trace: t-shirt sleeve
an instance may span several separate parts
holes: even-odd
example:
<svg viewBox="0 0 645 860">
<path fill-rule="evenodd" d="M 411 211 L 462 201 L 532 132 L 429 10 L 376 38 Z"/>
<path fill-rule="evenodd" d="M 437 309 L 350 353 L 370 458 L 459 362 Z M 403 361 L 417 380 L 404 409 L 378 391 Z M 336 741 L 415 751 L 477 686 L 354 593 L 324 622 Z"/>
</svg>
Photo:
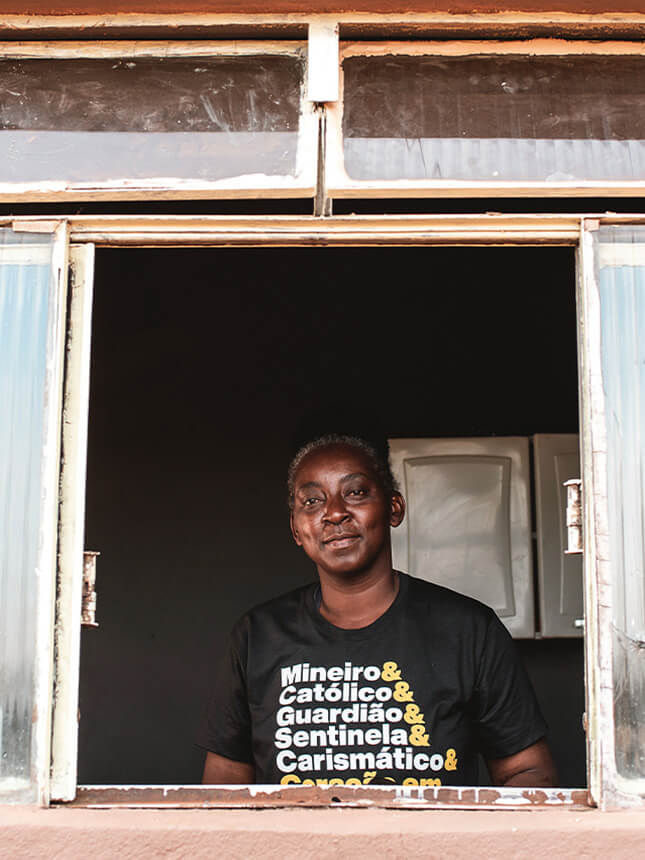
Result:
<svg viewBox="0 0 645 860">
<path fill-rule="evenodd" d="M 510 634 L 491 609 L 479 663 L 473 706 L 473 715 L 479 743 L 479 749 L 486 758 L 499 758 L 515 754 L 541 739 L 547 733 L 547 725 L 542 715 L 529 679 L 523 667 Z"/>
<path fill-rule="evenodd" d="M 207 750 L 235 761 L 252 763 L 252 748 L 251 725 L 246 682 L 246 663 L 247 641 L 245 620 L 243 618 L 236 626 L 230 636 L 226 650 L 219 662 L 207 711 L 197 735 L 197 745 Z"/>
</svg>

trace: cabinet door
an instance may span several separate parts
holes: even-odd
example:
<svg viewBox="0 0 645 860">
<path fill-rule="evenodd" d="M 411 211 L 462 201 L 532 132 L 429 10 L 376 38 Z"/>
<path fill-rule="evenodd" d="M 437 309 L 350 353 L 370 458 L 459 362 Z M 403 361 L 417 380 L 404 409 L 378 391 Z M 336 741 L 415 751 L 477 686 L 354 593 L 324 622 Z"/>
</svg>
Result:
<svg viewBox="0 0 645 860">
<path fill-rule="evenodd" d="M 402 525 L 392 531 L 393 561 L 396 568 L 471 596 L 491 606 L 515 637 L 532 637 L 535 633 L 529 496 L 530 478 L 528 439 L 523 437 L 458 439 L 390 439 L 392 466 L 407 502 L 407 515 Z"/>
<path fill-rule="evenodd" d="M 566 490 L 563 485 L 566 480 L 580 477 L 578 436 L 574 434 L 540 434 L 533 437 L 534 451 L 539 598 L 542 635 L 546 637 L 574 637 L 582 635 L 582 628 L 575 623 L 583 617 L 582 555 L 564 555 L 567 544 L 566 511 Z"/>
</svg>

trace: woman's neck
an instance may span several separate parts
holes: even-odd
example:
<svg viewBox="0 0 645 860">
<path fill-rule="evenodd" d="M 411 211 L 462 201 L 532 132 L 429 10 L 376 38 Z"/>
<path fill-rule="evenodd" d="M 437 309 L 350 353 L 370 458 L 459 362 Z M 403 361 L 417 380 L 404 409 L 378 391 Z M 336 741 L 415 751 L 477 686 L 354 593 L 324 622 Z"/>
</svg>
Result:
<svg viewBox="0 0 645 860">
<path fill-rule="evenodd" d="M 333 625 L 345 629 L 357 629 L 368 626 L 384 614 L 394 602 L 399 590 L 399 573 L 391 569 L 385 575 L 345 578 L 332 577 L 320 571 L 321 600 L 319 610 L 322 616 Z"/>
</svg>

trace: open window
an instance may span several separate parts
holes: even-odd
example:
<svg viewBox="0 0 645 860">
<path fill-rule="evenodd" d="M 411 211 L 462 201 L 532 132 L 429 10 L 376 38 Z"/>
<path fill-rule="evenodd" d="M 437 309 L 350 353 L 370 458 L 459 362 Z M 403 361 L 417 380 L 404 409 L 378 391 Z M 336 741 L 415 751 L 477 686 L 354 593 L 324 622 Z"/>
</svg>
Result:
<svg viewBox="0 0 645 860">
<path fill-rule="evenodd" d="M 313 218 L 295 226 L 268 218 L 264 234 L 238 232 L 238 241 L 257 247 L 236 250 L 219 246 L 219 234 L 230 244 L 232 222 L 212 217 L 201 224 L 200 248 L 160 248 L 159 220 L 119 220 L 112 235 L 107 220 L 78 218 L 72 222 L 73 300 L 72 350 L 85 358 L 69 361 L 68 381 L 78 389 L 87 384 L 72 368 L 88 365 L 91 246 L 97 243 L 95 271 L 86 548 L 99 551 L 97 628 L 82 633 L 79 753 L 80 780 L 79 803 L 160 804 L 165 789 L 117 788 L 125 783 L 173 784 L 164 801 L 214 804 L 302 803 L 291 785 L 278 794 L 185 787 L 199 778 L 200 762 L 189 758 L 197 715 L 204 698 L 210 654 L 202 653 L 209 641 L 215 652 L 235 617 L 249 605 L 311 578 L 308 563 L 289 545 L 282 488 L 290 435 L 307 411 L 338 409 L 337 396 L 323 395 L 325 375 L 343 352 L 343 345 L 321 321 L 314 302 L 330 281 L 343 286 L 354 314 L 369 312 L 369 326 L 383 339 L 412 325 L 409 308 L 415 308 L 416 328 L 407 330 L 409 361 L 401 368 L 381 367 L 371 378 L 364 358 L 353 369 L 365 389 L 353 407 L 368 411 L 384 385 L 392 402 L 390 435 L 512 434 L 546 426 L 577 430 L 577 378 L 575 354 L 574 251 L 576 232 L 563 220 L 555 230 L 547 218 L 539 227 L 542 238 L 566 247 L 469 247 L 477 229 L 490 238 L 498 219 L 464 218 L 456 229 L 467 242 L 454 241 L 456 222 L 436 218 L 432 228 L 462 247 L 440 248 L 447 240 L 424 242 L 428 221 L 411 218 L 405 229 L 416 248 L 382 247 L 390 226 L 387 219 L 367 219 L 360 248 L 305 248 L 302 237 L 309 229 L 315 242 L 321 228 Z M 561 699 L 551 702 L 550 722 L 564 714 L 560 743 L 569 750 L 567 783 L 584 784 L 584 757 L 581 642 L 519 641 L 538 686 L 559 685 Z M 239 463 L 260 482 L 254 490 L 268 507 L 262 543 L 247 541 L 237 512 L 244 508 L 244 492 L 231 468 Z M 434 271 L 434 285 L 411 280 L 395 305 L 372 303 L 373 285 L 389 283 L 401 269 Z M 76 711 L 56 694 L 54 771 L 73 777 L 73 758 L 60 761 Z M 446 803 L 442 791 L 367 787 L 372 803 Z M 181 219 L 166 219 L 163 244 L 181 245 L 184 234 L 195 245 L 195 230 Z M 356 219 L 339 220 L 328 234 L 329 244 L 345 244 Z M 493 802 L 498 793 L 482 789 L 460 794 L 458 803 Z M 516 272 L 524 266 L 536 281 L 518 304 Z M 557 319 L 559 356 L 548 364 L 545 333 L 553 331 Z M 73 579 L 78 597 L 81 546 L 76 532 Z M 345 803 L 365 802 L 350 790 L 334 787 L 333 795 Z M 585 795 L 558 791 L 545 796 L 572 804 Z M 68 400 L 66 433 L 80 425 Z M 153 743 L 141 745 L 146 725 L 159 733 Z M 307 270 L 316 289 L 302 290 L 300 272 Z M 314 803 L 329 803 L 329 791 L 315 789 Z M 148 249 L 128 249 L 127 231 Z M 260 565 L 267 551 L 271 562 L 270 576 Z M 273 413 L 271 433 L 259 416 Z M 536 306 L 527 317 L 519 309 L 529 301 Z M 434 395 L 419 397 L 430 379 Z M 291 247 L 262 247 L 265 239 Z M 301 361 L 312 350 L 322 361 Z M 527 802 L 511 790 L 507 801 Z M 177 707 L 167 708 L 169 686 Z M 71 614 L 78 635 L 79 613 Z M 508 363 L 508 351 L 522 358 Z M 510 221 L 499 225 L 509 236 Z M 490 329 L 498 333 L 491 348 Z"/>
<path fill-rule="evenodd" d="M 542 219 L 540 237 L 565 248 L 472 248 L 472 236 L 478 229 L 489 238 L 509 237 L 509 222 L 496 216 L 466 216 L 457 230 L 467 239 L 465 248 L 434 247 L 455 243 L 455 219 L 434 219 L 430 247 L 395 249 L 381 246 L 389 228 L 388 219 L 367 219 L 360 249 L 262 248 L 261 236 L 239 232 L 240 242 L 260 246 L 243 252 L 217 247 L 219 232 L 230 242 L 231 222 L 213 217 L 201 237 L 206 249 L 159 250 L 159 221 L 119 221 L 112 237 L 105 219 L 72 218 L 70 256 L 72 276 L 68 306 L 69 332 L 63 437 L 60 556 L 56 642 L 59 659 L 56 672 L 53 740 L 52 796 L 70 799 L 76 793 L 74 640 L 80 630 L 81 514 L 85 496 L 84 457 L 89 359 L 89 340 L 94 242 L 100 242 L 96 279 L 93 390 L 96 403 L 90 418 L 90 453 L 88 522 L 95 531 L 87 536 L 103 554 L 99 577 L 99 630 L 87 630 L 81 686 L 92 693 L 81 706 L 80 767 L 98 774 L 110 758 L 95 759 L 98 748 L 109 749 L 110 730 L 123 741 L 123 728 L 129 719 L 136 726 L 137 709 L 151 707 L 155 712 L 171 678 L 180 684 L 191 658 L 177 659 L 177 640 L 168 649 L 160 634 L 185 638 L 187 626 L 196 634 L 207 636 L 208 614 L 196 625 L 194 594 L 208 589 L 213 569 L 229 571 L 239 563 L 243 539 L 235 538 L 236 520 L 230 510 L 216 510 L 212 491 L 232 462 L 245 456 L 254 475 L 267 468 L 276 487 L 282 485 L 282 464 L 269 449 L 285 444 L 285 427 L 268 440 L 258 416 L 266 413 L 276 394 L 286 398 L 282 420 L 294 421 L 293 406 L 312 381 L 302 366 L 293 380 L 293 357 L 286 348 L 271 358 L 272 330 L 259 327 L 260 319 L 272 319 L 279 332 L 285 326 L 283 344 L 308 320 L 315 328 L 299 333 L 307 342 L 320 322 L 292 272 L 315 265 L 316 277 L 326 282 L 334 273 L 360 271 L 375 266 L 386 279 L 414 256 L 414 270 L 422 262 L 437 274 L 439 284 L 461 272 L 462 289 L 443 291 L 410 281 L 403 322 L 410 302 L 418 310 L 431 300 L 444 319 L 452 318 L 451 303 L 463 304 L 464 289 L 477 307 L 490 292 L 477 289 L 486 270 L 486 281 L 497 285 L 489 315 L 461 314 L 457 324 L 475 336 L 481 318 L 498 324 L 525 357 L 521 366 L 545 387 L 542 401 L 528 385 L 525 394 L 527 408 L 540 409 L 547 406 L 563 418 L 557 429 L 575 430 L 577 419 L 573 250 L 577 233 L 564 218 L 554 230 L 553 219 Z M 510 434 L 514 427 L 503 425 L 484 413 L 483 389 L 474 400 L 463 396 L 463 384 L 473 369 L 470 352 L 464 351 L 455 376 L 443 369 L 432 403 L 406 395 L 407 404 L 394 410 L 401 423 L 391 435 L 409 435 L 410 424 L 424 415 L 431 415 L 433 436 L 498 430 Z M 279 803 L 299 803 L 295 786 L 284 786 L 278 795 L 240 789 L 223 794 L 216 789 L 173 786 L 169 796 L 166 789 L 87 788 L 78 792 L 79 802 L 120 802 L 129 805 L 159 804 L 168 800 L 214 805 Z M 396 790 L 378 786 L 367 789 L 372 802 L 431 806 L 453 801 L 461 805 L 494 802 L 504 791 L 485 789 L 460 790 L 402 787 Z M 540 264 L 549 267 L 553 298 L 538 289 L 527 291 L 537 304 L 530 322 L 512 333 L 513 308 L 517 308 L 516 269 L 523 264 L 544 285 Z M 556 317 L 563 326 L 562 349 L 568 363 L 554 362 L 549 379 L 569 380 L 560 395 L 546 385 L 542 324 L 552 329 Z M 586 553 L 588 633 L 587 648 L 593 653 L 599 629 L 593 613 L 606 611 L 595 601 L 598 574 L 588 570 L 591 563 L 602 573 L 593 542 Z M 320 228 L 314 219 L 299 225 L 297 239 L 292 224 L 270 221 L 266 236 L 272 242 L 279 233 L 283 244 L 302 245 L 308 228 L 317 242 Z M 592 685 L 604 678 L 606 656 L 601 664 L 587 664 L 589 698 L 587 708 L 590 724 L 602 718 L 603 698 Z M 541 668 L 537 649 L 545 640 L 521 646 L 535 671 L 553 685 L 553 666 L 563 659 L 552 650 Z M 118 683 L 144 696 L 116 721 L 110 703 L 123 698 Z M 589 449 L 589 429 L 583 424 L 583 476 L 603 465 Z M 409 219 L 407 236 L 423 247 L 430 226 L 426 219 Z M 258 598 L 275 592 L 275 582 L 262 576 L 260 582 L 242 584 L 243 600 L 254 589 Z M 356 225 L 340 218 L 327 236 L 331 244 L 344 243 Z M 169 218 L 163 242 L 177 245 L 187 225 Z M 227 601 L 217 601 L 230 622 L 242 604 L 235 605 L 235 590 L 227 588 Z M 601 355 L 586 316 L 583 355 Z M 280 538 L 281 511 L 276 507 L 269 540 L 288 546 L 287 534 Z M 582 802 L 586 794 L 559 790 L 545 795 L 569 803 Z M 364 802 L 350 788 L 334 787 L 334 797 L 345 803 Z M 214 522 L 226 522 L 232 541 L 211 540 Z M 269 264 L 280 274 L 277 286 L 251 274 L 255 267 L 266 273 Z M 368 287 L 348 287 L 358 309 L 369 301 Z M 186 562 L 192 558 L 189 568 L 202 567 L 202 581 L 187 588 Z M 176 281 L 180 271 L 189 275 L 181 306 L 176 302 Z M 486 358 L 510 372 L 501 345 Z M 246 370 L 231 371 L 226 357 L 245 354 Z M 275 569 L 289 569 L 296 578 L 302 576 L 295 558 L 278 562 Z M 408 378 L 409 395 L 421 385 L 423 364 Z M 373 325 L 390 327 L 392 310 L 380 309 Z M 128 229 L 148 250 L 126 250 Z M 505 802 L 527 803 L 527 794 L 508 790 Z M 212 423 L 224 413 L 222 439 L 212 437 Z M 594 800 L 602 800 L 610 776 L 595 784 Z M 596 488 L 587 496 L 587 521 L 598 502 Z M 499 406 L 505 398 L 503 385 L 487 392 Z M 321 787 L 307 802 L 328 803 L 327 791 Z M 582 270 L 594 285 L 594 278 L 584 266 L 590 264 L 582 243 Z M 218 379 L 218 397 L 199 395 Z M 475 267 L 480 275 L 477 285 L 468 281 L 467 273 Z M 583 415 L 590 402 L 582 375 Z M 569 286 L 562 289 L 552 274 L 558 270 Z M 582 289 L 582 300 L 593 303 L 593 291 Z M 186 695 L 177 700 L 177 714 L 185 709 Z M 590 734 L 591 749 L 605 734 Z M 337 351 L 336 341 L 331 340 L 329 364 Z M 626 732 L 617 733 L 616 749 L 620 749 Z M 36 220 L 24 222 L 31 231 L 40 228 Z M 595 540 L 593 526 L 588 525 L 587 542 Z M 446 398 L 443 411 L 428 410 Z M 127 421 L 114 423 L 116 415 L 131 416 Z M 136 761 L 136 742 L 132 736 L 132 761 Z M 583 375 L 589 372 L 589 358 L 581 366 Z M 259 374 L 257 367 L 268 365 L 270 373 Z M 630 727 L 638 732 L 638 720 L 632 716 Z M 572 681 L 563 676 L 560 682 L 564 690 Z M 171 594 L 173 580 L 179 584 L 179 593 Z M 131 272 L 118 283 L 115 273 Z M 91 740 L 92 733 L 101 736 L 100 746 Z M 170 676 L 155 675 L 164 665 Z M 154 511 L 144 500 L 157 499 Z M 622 690 L 632 670 L 622 675 Z M 224 330 L 218 322 L 224 314 L 227 324 Z M 247 559 L 242 569 L 257 567 Z M 528 793 L 536 803 L 540 792 Z M 517 417 L 518 397 L 511 410 Z M 129 307 L 126 325 L 122 308 Z M 437 345 L 446 348 L 445 334 Z M 101 718 L 101 710 L 107 722 L 99 728 Z M 190 728 L 183 735 L 190 744 Z M 60 292 L 58 308 L 65 306 Z M 195 543 L 196 529 L 203 537 Z"/>
</svg>

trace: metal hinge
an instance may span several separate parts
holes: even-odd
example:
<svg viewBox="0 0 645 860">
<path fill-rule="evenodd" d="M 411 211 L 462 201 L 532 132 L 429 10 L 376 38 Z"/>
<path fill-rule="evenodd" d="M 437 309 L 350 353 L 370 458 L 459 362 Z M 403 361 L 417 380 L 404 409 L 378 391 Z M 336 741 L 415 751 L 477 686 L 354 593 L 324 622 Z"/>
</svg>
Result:
<svg viewBox="0 0 645 860">
<path fill-rule="evenodd" d="M 81 622 L 83 627 L 98 627 L 98 623 L 95 621 L 96 607 L 96 593 L 95 589 L 96 573 L 96 559 L 100 552 L 90 551 L 83 552 L 83 582 L 82 605 L 82 613 Z"/>
<path fill-rule="evenodd" d="M 567 548 L 564 554 L 583 554 L 582 514 L 582 484 L 581 479 L 572 479 L 563 483 L 567 490 L 566 524 L 567 528 Z"/>
</svg>

